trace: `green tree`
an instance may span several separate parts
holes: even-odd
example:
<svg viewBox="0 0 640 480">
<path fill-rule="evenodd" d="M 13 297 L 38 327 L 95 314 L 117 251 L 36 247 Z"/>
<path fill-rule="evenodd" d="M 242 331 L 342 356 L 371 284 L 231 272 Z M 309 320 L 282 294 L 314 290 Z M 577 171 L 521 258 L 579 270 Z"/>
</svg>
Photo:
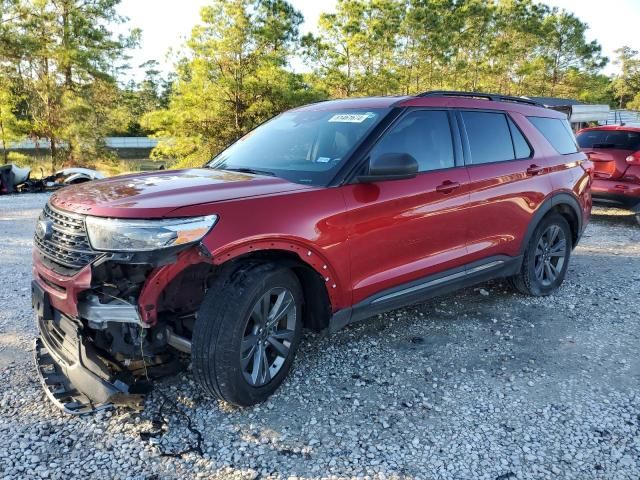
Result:
<svg viewBox="0 0 640 480">
<path fill-rule="evenodd" d="M 639 52 L 627 46 L 624 46 L 614 52 L 617 56 L 614 63 L 620 66 L 620 74 L 615 77 L 612 83 L 612 89 L 619 108 L 624 108 L 628 103 L 631 103 L 631 108 L 638 108 L 638 96 L 640 93 L 640 59 Z"/>
<path fill-rule="evenodd" d="M 11 89 L 8 79 L 0 76 L 0 145 L 2 152 L 3 163 L 8 163 L 8 150 L 11 143 L 24 137 L 28 129 L 28 122 L 19 119 L 15 113 L 15 109 L 19 102 L 16 98 L 15 93 Z"/>
<path fill-rule="evenodd" d="M 317 98 L 317 94 L 304 83 L 303 77 L 292 73 L 285 68 L 298 37 L 298 27 L 303 17 L 286 2 L 279 0 L 216 0 L 201 10 L 201 23 L 194 28 L 190 39 L 187 43 L 188 53 L 178 64 L 168 108 L 147 114 L 142 125 L 154 131 L 157 136 L 168 140 L 161 141 L 154 154 L 181 159 L 180 165 L 190 166 L 201 165 L 226 146 L 262 122 L 283 110 Z"/>
<path fill-rule="evenodd" d="M 531 0 L 498 0 L 490 2 L 483 0 L 338 0 L 335 13 L 320 15 L 318 35 L 307 35 L 303 40 L 305 57 L 314 74 L 313 83 L 331 96 L 339 96 L 411 93 L 434 89 L 482 90 L 521 95 L 566 94 L 572 96 L 584 96 L 580 86 L 590 84 L 606 61 L 597 42 L 588 42 L 585 37 L 587 26 L 572 14 L 545 6 Z"/>
<path fill-rule="evenodd" d="M 547 66 L 544 79 L 543 90 L 551 95 L 557 94 L 558 87 L 564 80 L 567 73 L 574 70 L 596 74 L 609 60 L 601 55 L 601 47 L 596 41 L 586 42 L 586 36 L 587 24 L 581 21 L 573 15 L 564 11 L 553 10 L 544 20 L 542 26 L 545 40 L 541 48 L 543 57 Z"/>
<path fill-rule="evenodd" d="M 317 86 L 335 97 L 346 97 L 356 95 L 384 95 L 397 93 L 401 83 L 397 61 L 397 53 L 404 9 L 404 5 L 396 0 L 373 0 L 365 2 L 358 0 L 338 0 L 335 13 L 321 15 L 319 22 L 319 33 L 316 37 L 310 34 L 303 38 L 304 53 L 308 61 L 314 68 L 314 72 L 318 78 Z"/>
<path fill-rule="evenodd" d="M 115 77 L 126 58 L 125 51 L 137 42 L 139 32 L 133 30 L 129 36 L 114 36 L 108 26 L 125 21 L 115 10 L 120 0 L 15 0 L 5 4 L 6 16 L 11 18 L 11 31 L 0 32 L 4 38 L 10 40 L 9 47 L 0 49 L 0 67 L 12 68 L 17 71 L 28 99 L 31 128 L 30 136 L 48 139 L 50 143 L 52 170 L 64 159 L 70 162 L 79 162 L 85 153 L 95 154 L 98 140 L 107 127 L 106 123 L 96 121 L 95 115 L 84 115 L 92 111 L 113 106 L 113 95 L 103 95 L 105 85 L 116 86 Z"/>
<path fill-rule="evenodd" d="M 144 77 L 141 82 L 130 81 L 121 89 L 119 103 L 124 109 L 121 113 L 125 113 L 129 118 L 120 118 L 125 125 L 123 129 L 117 128 L 108 132 L 110 135 L 143 136 L 152 133 L 141 125 L 141 121 L 146 114 L 159 110 L 168 108 L 174 73 L 163 77 L 158 61 L 150 60 L 138 66 L 144 69 Z"/>
</svg>

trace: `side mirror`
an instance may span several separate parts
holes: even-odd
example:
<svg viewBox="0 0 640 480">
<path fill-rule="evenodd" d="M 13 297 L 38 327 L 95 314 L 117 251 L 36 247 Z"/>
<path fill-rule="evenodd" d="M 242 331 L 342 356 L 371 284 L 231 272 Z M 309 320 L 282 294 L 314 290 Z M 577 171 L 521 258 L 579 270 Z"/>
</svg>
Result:
<svg viewBox="0 0 640 480">
<path fill-rule="evenodd" d="M 397 180 L 413 178 L 418 174 L 418 164 L 415 158 L 409 154 L 405 153 L 386 153 L 370 159 L 368 174 L 356 177 L 359 183 L 367 183 L 390 180 Z"/>
</svg>

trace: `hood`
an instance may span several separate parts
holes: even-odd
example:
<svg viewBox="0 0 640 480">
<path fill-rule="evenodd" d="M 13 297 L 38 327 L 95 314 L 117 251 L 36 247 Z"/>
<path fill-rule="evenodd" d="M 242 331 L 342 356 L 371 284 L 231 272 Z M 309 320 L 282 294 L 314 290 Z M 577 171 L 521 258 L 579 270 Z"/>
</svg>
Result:
<svg viewBox="0 0 640 480">
<path fill-rule="evenodd" d="M 126 218 L 151 218 L 171 216 L 171 212 L 182 207 L 292 191 L 313 188 L 308 186 L 293 183 L 280 178 L 211 169 L 185 169 L 121 176 L 103 180 L 84 183 L 65 188 L 53 194 L 50 201 L 53 206 L 63 210 L 85 214 Z"/>
</svg>

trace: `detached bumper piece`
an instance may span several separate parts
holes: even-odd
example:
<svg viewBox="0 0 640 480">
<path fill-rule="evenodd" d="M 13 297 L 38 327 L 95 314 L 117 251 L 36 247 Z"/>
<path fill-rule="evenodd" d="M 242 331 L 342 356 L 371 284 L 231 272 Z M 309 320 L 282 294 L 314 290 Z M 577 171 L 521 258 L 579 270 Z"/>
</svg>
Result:
<svg viewBox="0 0 640 480">
<path fill-rule="evenodd" d="M 124 406 L 139 410 L 143 409 L 144 395 L 129 393 L 129 385 L 119 380 L 111 381 L 111 375 L 104 362 L 96 353 L 89 342 L 81 336 L 79 327 L 75 322 L 54 310 L 51 319 L 38 318 L 40 333 L 35 345 L 35 362 L 45 392 L 52 402 L 68 414 L 80 415 L 117 406 Z"/>
</svg>

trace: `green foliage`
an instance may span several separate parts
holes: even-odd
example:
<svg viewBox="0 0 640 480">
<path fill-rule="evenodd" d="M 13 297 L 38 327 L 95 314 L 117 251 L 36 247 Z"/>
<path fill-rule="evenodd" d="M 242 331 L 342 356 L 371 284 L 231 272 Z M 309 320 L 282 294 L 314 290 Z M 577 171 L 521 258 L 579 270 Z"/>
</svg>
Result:
<svg viewBox="0 0 640 480">
<path fill-rule="evenodd" d="M 314 84 L 335 96 L 411 93 L 434 89 L 481 90 L 520 95 L 565 95 L 575 97 L 582 93 L 577 76 L 588 78 L 597 74 L 608 59 L 601 57 L 599 44 L 585 40 L 586 25 L 573 15 L 526 0 L 505 0 L 494 2 L 477 0 L 338 0 L 335 14 L 323 14 L 320 19 L 318 36 L 308 35 L 303 39 L 304 53 L 315 74 Z"/>
<path fill-rule="evenodd" d="M 113 35 L 107 26 L 126 20 L 117 14 L 116 7 L 121 0 L 2 0 L 0 23 L 0 71 L 11 83 L 11 89 L 19 93 L 18 97 L 26 99 L 23 103 L 14 105 L 14 111 L 18 110 L 21 118 L 29 123 L 28 136 L 50 140 L 51 147 L 50 156 L 53 170 L 62 160 L 72 164 L 84 161 L 85 156 L 94 157 L 100 149 L 101 140 L 121 114 L 117 100 L 119 93 L 114 76 L 115 69 L 125 58 L 125 51 L 136 44 L 140 32 L 132 31 L 128 37 Z"/>
<path fill-rule="evenodd" d="M 623 46 L 615 52 L 617 57 L 614 63 L 620 66 L 621 73 L 612 81 L 612 89 L 615 97 L 618 101 L 619 109 L 625 107 L 636 109 L 640 109 L 640 59 L 639 52 L 627 46 Z"/>
<path fill-rule="evenodd" d="M 14 163 L 14 164 L 23 166 L 24 165 L 28 162 L 29 158 L 28 156 L 17 152 L 8 152 L 6 162 L 4 163 Z"/>
<path fill-rule="evenodd" d="M 142 127 L 153 130 L 162 140 L 153 154 L 179 159 L 179 166 L 200 166 L 226 146 L 256 126 L 281 111 L 317 99 L 318 93 L 309 88 L 301 75 L 290 72 L 285 67 L 298 35 L 298 27 L 302 19 L 301 15 L 286 2 L 281 0 L 216 0 L 201 10 L 201 23 L 195 27 L 187 44 L 188 53 L 179 63 L 167 110 L 154 111 L 143 116 Z"/>
<path fill-rule="evenodd" d="M 174 74 L 164 79 L 160 73 L 158 61 L 150 60 L 139 66 L 145 69 L 145 75 L 142 81 L 138 83 L 131 81 L 121 90 L 120 103 L 123 108 L 122 113 L 129 118 L 120 117 L 125 124 L 124 128 L 118 127 L 111 130 L 109 134 L 131 136 L 145 136 L 152 133 L 141 124 L 144 115 L 154 111 L 167 108 L 169 104 L 169 97 L 171 92 Z"/>
<path fill-rule="evenodd" d="M 2 157 L 2 162 L 7 163 L 10 161 L 8 149 L 9 145 L 13 142 L 22 139 L 28 130 L 28 122 L 19 119 L 16 113 L 16 107 L 19 103 L 19 100 L 11 88 L 10 82 L 6 79 L 0 76 L 0 146 Z"/>
<path fill-rule="evenodd" d="M 571 97 L 587 102 L 614 103 L 621 107 L 640 108 L 640 56 L 627 46 L 615 52 L 622 72 L 612 80 L 600 72 L 606 61 L 597 42 L 586 41 L 587 26 L 576 16 L 531 0 L 338 0 L 335 12 L 321 14 L 317 35 L 298 35 L 303 16 L 285 0 L 211 0 L 201 11 L 201 21 L 195 26 L 173 73 L 164 78 L 156 61 L 145 62 L 143 81 L 119 85 L 116 79 L 126 66 L 126 50 L 136 45 L 141 32 L 134 30 L 124 37 L 112 34 L 111 26 L 126 21 L 115 12 L 120 0 L 0 0 L 0 147 L 4 162 L 8 159 L 7 144 L 25 137 L 49 139 L 52 146 L 50 156 L 52 170 L 62 162 L 109 165 L 113 163 L 102 142 L 106 135 L 154 135 L 162 140 L 152 156 L 175 159 L 178 166 L 199 166 L 254 127 L 282 111 L 308 102 L 337 97 L 409 94 L 435 89 L 476 90 L 518 95 Z M 301 74 L 292 72 L 290 62 L 294 55 L 302 56 L 310 70 Z"/>
</svg>

